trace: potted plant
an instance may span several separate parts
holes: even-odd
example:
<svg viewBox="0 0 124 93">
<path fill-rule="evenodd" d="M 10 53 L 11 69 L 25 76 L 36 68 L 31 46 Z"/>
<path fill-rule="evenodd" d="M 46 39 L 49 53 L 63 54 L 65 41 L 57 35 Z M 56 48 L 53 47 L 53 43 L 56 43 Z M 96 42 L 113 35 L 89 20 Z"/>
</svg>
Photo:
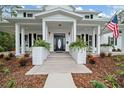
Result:
<svg viewBox="0 0 124 93">
<path fill-rule="evenodd" d="M 77 64 L 86 64 L 86 47 L 87 47 L 85 42 L 81 39 L 77 39 L 76 42 L 72 42 L 69 47 L 70 51 L 70 55 L 76 60 Z"/>
<path fill-rule="evenodd" d="M 47 57 L 49 53 L 50 45 L 49 43 L 45 41 L 40 39 L 39 37 L 37 40 L 36 39 L 33 47 L 32 50 L 32 59 L 33 65 L 39 65 L 43 64 L 43 62 Z"/>
</svg>

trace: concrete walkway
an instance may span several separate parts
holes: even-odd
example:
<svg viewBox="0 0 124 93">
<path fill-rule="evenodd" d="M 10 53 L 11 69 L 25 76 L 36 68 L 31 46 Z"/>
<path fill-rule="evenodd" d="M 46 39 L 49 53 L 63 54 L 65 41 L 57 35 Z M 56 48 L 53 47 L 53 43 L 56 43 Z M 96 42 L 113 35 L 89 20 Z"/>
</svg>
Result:
<svg viewBox="0 0 124 93">
<path fill-rule="evenodd" d="M 92 71 L 88 69 L 85 65 L 77 65 L 70 55 L 67 53 L 53 53 L 47 58 L 49 59 L 45 60 L 43 65 L 38 66 L 34 66 L 31 70 L 26 73 L 26 75 L 42 74 L 48 74 L 48 76 L 46 82 L 44 86 L 44 88 L 74 88 L 76 87 L 73 80 L 71 73 L 92 73 Z"/>
<path fill-rule="evenodd" d="M 53 74 L 49 74 L 44 86 L 44 88 L 76 88 L 76 87 L 73 80 L 72 75 L 69 73 L 55 73 Z"/>
</svg>

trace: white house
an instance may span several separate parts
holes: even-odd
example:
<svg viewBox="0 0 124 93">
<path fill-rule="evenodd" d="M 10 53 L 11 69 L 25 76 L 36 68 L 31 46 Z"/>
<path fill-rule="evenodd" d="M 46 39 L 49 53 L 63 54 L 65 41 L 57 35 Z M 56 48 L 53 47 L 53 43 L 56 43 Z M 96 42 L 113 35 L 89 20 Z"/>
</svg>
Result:
<svg viewBox="0 0 124 93">
<path fill-rule="evenodd" d="M 17 17 L 5 18 L 7 20 L 3 22 L 0 22 L 0 31 L 4 31 L 12 33 L 15 33 L 15 41 L 16 55 L 20 55 L 25 53 L 25 51 L 29 51 L 30 49 L 33 45 L 35 40 L 39 37 L 46 41 L 50 43 L 51 47 L 50 46 L 50 51 L 69 51 L 69 44 L 72 42 L 76 41 L 76 38 L 79 37 L 83 39 L 87 42 L 87 44 L 90 48 L 87 50 L 91 49 L 89 50 L 93 53 L 99 54 L 100 52 L 100 44 L 104 43 L 108 43 L 108 38 L 109 36 L 112 37 L 111 33 L 107 33 L 109 32 L 108 30 L 104 31 L 101 35 L 102 30 L 108 21 L 108 19 L 107 18 L 103 18 L 98 16 L 99 12 L 93 11 L 87 10 L 89 11 L 81 10 L 76 10 L 74 6 L 54 5 L 46 5 L 39 9 L 18 9 L 17 12 Z M 119 48 L 124 51 L 124 43 L 122 43 L 124 40 L 124 36 L 123 25 L 120 25 L 120 28 L 122 32 L 120 37 L 116 40 L 113 40 L 117 42 L 116 44 L 117 48 Z M 58 47 L 58 46 L 60 42 L 61 42 L 61 47 Z"/>
</svg>

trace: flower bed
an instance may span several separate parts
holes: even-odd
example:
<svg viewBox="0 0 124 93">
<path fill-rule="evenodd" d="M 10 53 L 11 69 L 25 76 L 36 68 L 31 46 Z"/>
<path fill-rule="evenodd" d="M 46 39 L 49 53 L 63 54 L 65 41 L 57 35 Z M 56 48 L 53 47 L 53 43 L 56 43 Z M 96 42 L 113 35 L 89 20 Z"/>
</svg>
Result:
<svg viewBox="0 0 124 93">
<path fill-rule="evenodd" d="M 124 87 L 123 83 L 124 85 L 124 77 L 122 80 L 122 77 L 121 77 L 121 81 L 123 81 L 123 82 L 122 82 L 119 81 L 120 78 L 118 78 L 119 76 L 120 71 L 122 73 L 123 73 L 124 76 L 124 67 L 122 67 L 124 63 L 124 56 L 121 58 L 123 58 L 121 61 L 120 58 L 117 57 L 117 59 L 114 55 L 114 57 L 107 57 L 103 58 L 99 57 L 96 58 L 96 64 L 86 64 L 87 67 L 91 70 L 92 70 L 93 73 L 91 74 L 82 74 L 72 73 L 73 78 L 76 85 L 76 86 L 80 88 L 80 87 L 89 88 L 93 87 L 92 83 L 91 82 L 92 80 L 96 80 L 101 82 L 105 84 L 106 86 L 112 88 L 110 87 L 114 87 L 113 85 L 114 83 L 115 87 Z M 122 64 L 120 65 L 119 63 L 119 65 L 116 63 L 120 62 Z M 116 81 L 117 79 L 117 83 Z"/>
<path fill-rule="evenodd" d="M 5 68 L 4 71 L 4 73 L 2 67 L 0 69 L 0 87 L 4 87 L 2 88 L 9 87 L 24 88 L 39 88 L 44 86 L 45 81 L 47 77 L 47 75 L 30 75 L 32 76 L 25 75 L 26 72 L 30 70 L 33 66 L 32 65 L 31 58 L 26 57 L 28 58 L 26 58 L 27 62 L 28 63 L 24 66 L 20 66 L 19 60 L 17 58 L 13 57 L 11 59 L 7 61 L 4 59 L 0 59 L 1 64 L 3 61 L 4 63 L 0 66 L 3 66 Z"/>
</svg>

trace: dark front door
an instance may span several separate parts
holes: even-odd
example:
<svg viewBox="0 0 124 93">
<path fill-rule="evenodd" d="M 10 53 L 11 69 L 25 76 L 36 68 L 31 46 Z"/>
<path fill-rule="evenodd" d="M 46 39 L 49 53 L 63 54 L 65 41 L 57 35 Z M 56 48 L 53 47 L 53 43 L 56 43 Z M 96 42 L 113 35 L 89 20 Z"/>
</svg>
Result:
<svg viewBox="0 0 124 93">
<path fill-rule="evenodd" d="M 54 51 L 65 51 L 65 34 L 59 34 L 61 33 L 57 34 L 54 34 Z"/>
</svg>

